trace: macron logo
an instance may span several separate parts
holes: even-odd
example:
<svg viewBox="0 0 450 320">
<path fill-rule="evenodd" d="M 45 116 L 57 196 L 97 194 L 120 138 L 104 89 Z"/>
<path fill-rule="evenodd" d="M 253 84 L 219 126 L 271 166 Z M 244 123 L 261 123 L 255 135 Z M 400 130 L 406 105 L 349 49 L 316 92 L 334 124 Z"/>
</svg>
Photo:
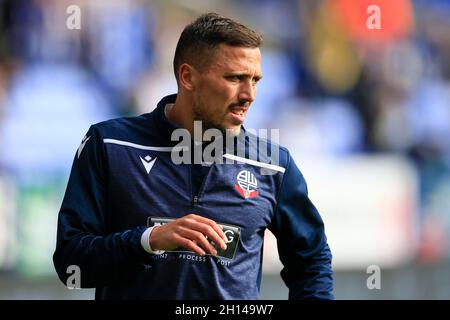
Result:
<svg viewBox="0 0 450 320">
<path fill-rule="evenodd" d="M 155 157 L 152 159 L 148 154 L 144 159 L 141 157 L 140 156 L 141 161 L 143 164 L 147 173 L 149 174 L 157 158 Z"/>
<path fill-rule="evenodd" d="M 85 136 L 82 140 L 82 141 L 78 149 L 78 150 L 77 154 L 78 158 L 79 159 L 82 152 L 87 142 L 90 138 L 90 135 L 89 137 Z"/>
</svg>

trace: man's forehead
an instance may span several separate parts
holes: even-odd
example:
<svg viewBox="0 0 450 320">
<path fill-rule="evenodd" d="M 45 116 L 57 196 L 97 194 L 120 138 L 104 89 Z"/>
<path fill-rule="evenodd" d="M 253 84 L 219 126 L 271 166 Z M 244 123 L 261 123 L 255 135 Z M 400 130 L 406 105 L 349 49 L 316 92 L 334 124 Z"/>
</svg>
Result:
<svg viewBox="0 0 450 320">
<path fill-rule="evenodd" d="M 242 69 L 241 71 L 244 71 L 250 68 L 255 69 L 260 73 L 261 66 L 261 56 L 260 49 L 256 48 L 240 47 L 222 44 L 217 48 L 210 66 L 223 69 L 231 69 L 235 70 Z"/>
</svg>

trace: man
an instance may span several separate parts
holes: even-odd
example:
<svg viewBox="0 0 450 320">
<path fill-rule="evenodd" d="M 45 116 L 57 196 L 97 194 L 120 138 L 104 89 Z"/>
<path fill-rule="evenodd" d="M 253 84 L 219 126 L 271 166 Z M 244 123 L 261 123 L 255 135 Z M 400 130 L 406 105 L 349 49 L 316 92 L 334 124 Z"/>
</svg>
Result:
<svg viewBox="0 0 450 320">
<path fill-rule="evenodd" d="M 258 152 L 256 159 L 250 159 L 261 140 L 250 139 L 242 125 L 251 102 L 255 99 L 257 82 L 261 79 L 260 52 L 261 36 L 239 23 L 215 14 L 205 14 L 186 27 L 179 40 L 174 57 L 174 68 L 178 86 L 178 94 L 164 97 L 153 112 L 136 117 L 116 119 L 92 125 L 76 154 L 69 182 L 59 215 L 57 245 L 53 260 L 61 281 L 66 282 L 69 275 L 67 268 L 73 264 L 81 269 L 81 287 L 96 287 L 96 299 L 259 299 L 264 231 L 268 227 L 277 237 L 280 258 L 284 266 L 281 275 L 289 289 L 289 299 L 333 299 L 333 284 L 330 252 L 324 232 L 324 226 L 319 214 L 307 196 L 306 182 L 286 149 L 279 146 L 276 165 L 266 153 Z M 183 130 L 195 137 L 195 120 L 200 120 L 203 130 L 213 129 L 232 137 L 232 143 L 216 153 L 213 163 L 176 163 L 176 154 L 200 148 L 203 153 L 209 144 L 192 139 L 188 149 L 179 148 L 179 141 L 173 139 L 174 133 Z M 188 160 L 197 158 L 190 153 Z M 263 173 L 266 168 L 271 174 Z"/>
</svg>

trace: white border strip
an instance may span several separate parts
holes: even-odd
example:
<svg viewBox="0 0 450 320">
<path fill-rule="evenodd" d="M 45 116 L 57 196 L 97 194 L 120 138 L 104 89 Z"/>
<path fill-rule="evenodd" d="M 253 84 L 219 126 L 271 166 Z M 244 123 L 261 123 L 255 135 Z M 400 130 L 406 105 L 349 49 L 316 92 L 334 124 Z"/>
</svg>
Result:
<svg viewBox="0 0 450 320">
<path fill-rule="evenodd" d="M 166 152 L 170 152 L 174 149 L 171 147 L 162 147 L 146 146 L 124 141 L 113 139 L 103 139 L 103 143 L 108 143 L 126 146 L 144 150 L 159 151 Z"/>
<path fill-rule="evenodd" d="M 282 167 L 253 160 L 241 157 L 236 156 L 231 154 L 224 154 L 223 157 L 226 158 L 237 161 L 245 163 L 259 167 L 274 170 L 279 172 L 284 173 L 286 169 Z"/>
<path fill-rule="evenodd" d="M 231 154 L 224 154 L 222 157 L 259 167 L 269 169 L 283 173 L 284 173 L 286 169 L 282 167 L 253 160 L 241 157 L 236 156 Z M 113 144 L 127 146 L 139 149 L 146 150 L 166 152 L 170 152 L 178 148 L 174 147 L 162 147 L 146 146 L 124 141 L 113 139 L 103 139 L 103 142 Z M 183 147 L 177 147 L 181 150 Z"/>
</svg>

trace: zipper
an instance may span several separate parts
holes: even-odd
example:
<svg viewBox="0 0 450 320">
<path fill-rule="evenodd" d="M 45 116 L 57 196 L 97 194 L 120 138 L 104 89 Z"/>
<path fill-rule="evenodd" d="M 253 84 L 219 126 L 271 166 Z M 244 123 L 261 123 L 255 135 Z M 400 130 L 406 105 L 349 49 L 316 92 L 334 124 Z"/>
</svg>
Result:
<svg viewBox="0 0 450 320">
<path fill-rule="evenodd" d="M 193 177 L 193 164 L 189 165 L 190 173 L 191 192 L 192 200 L 192 206 L 196 206 L 200 203 L 200 199 L 203 194 L 205 187 L 211 173 L 211 171 L 216 164 L 216 162 L 213 162 L 209 167 L 207 173 L 204 177 L 198 190 L 197 189 L 197 194 L 194 195 L 193 184 L 194 186 Z"/>
<path fill-rule="evenodd" d="M 215 164 L 212 164 L 209 169 L 202 182 L 198 191 L 198 194 L 192 196 L 192 205 L 195 206 L 199 204 L 201 195 L 202 195 L 205 188 L 206 183 L 208 179 L 212 169 Z M 191 181 L 191 193 L 193 189 L 193 188 L 192 165 L 191 167 L 190 165 Z"/>
</svg>

